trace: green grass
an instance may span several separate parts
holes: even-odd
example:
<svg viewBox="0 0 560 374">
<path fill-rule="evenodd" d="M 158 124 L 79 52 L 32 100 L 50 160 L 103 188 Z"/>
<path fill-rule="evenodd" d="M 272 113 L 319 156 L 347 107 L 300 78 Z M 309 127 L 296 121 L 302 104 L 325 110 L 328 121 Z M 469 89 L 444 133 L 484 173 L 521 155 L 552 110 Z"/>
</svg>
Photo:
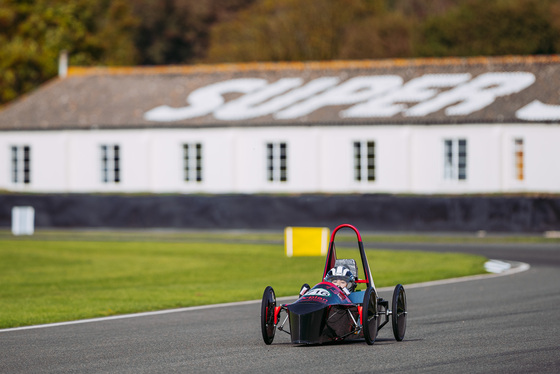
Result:
<svg viewBox="0 0 560 374">
<path fill-rule="evenodd" d="M 282 244 L 266 244 L 261 241 L 274 240 L 270 237 L 235 234 L 238 242 L 226 235 L 191 233 L 187 241 L 180 242 L 171 234 L 161 233 L 160 241 L 142 241 L 143 234 L 136 235 L 103 233 L 81 235 L 76 232 L 57 234 L 39 233 L 33 237 L 18 237 L 0 236 L 0 328 L 11 327 L 171 308 L 246 300 L 260 299 L 265 286 L 272 285 L 278 296 L 295 295 L 303 282 L 313 284 L 320 281 L 324 264 L 324 257 L 306 257 L 286 258 Z M 380 287 L 483 273 L 484 257 L 456 254 L 375 250 L 367 252 L 376 287 Z M 353 257 L 358 251 L 337 248 L 338 258 Z"/>
<path fill-rule="evenodd" d="M 103 230 L 73 231 L 51 230 L 37 230 L 33 236 L 14 237 L 9 230 L 0 229 L 0 240 L 33 240 L 37 241 L 54 240 L 101 241 L 143 241 L 166 242 L 214 242 L 237 243 L 256 242 L 283 243 L 283 231 L 270 232 L 262 231 L 249 232 L 232 230 L 226 231 L 199 230 L 195 231 L 135 230 L 125 230 L 111 231 Z M 362 233 L 362 237 L 365 247 L 369 243 L 392 243 L 396 242 L 405 243 L 476 243 L 480 244 L 507 243 L 515 243 L 560 244 L 560 237 L 546 237 L 541 234 L 527 235 L 518 235 L 487 233 L 466 233 L 434 235 L 429 233 L 425 234 L 403 233 Z M 342 230 L 337 235 L 337 240 L 355 242 L 357 236 L 348 230 Z"/>
</svg>

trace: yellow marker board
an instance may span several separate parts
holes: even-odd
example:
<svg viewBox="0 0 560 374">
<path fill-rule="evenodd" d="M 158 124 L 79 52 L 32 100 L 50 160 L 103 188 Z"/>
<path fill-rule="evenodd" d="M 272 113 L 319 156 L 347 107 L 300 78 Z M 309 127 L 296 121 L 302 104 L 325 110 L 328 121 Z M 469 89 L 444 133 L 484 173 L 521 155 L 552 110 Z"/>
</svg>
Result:
<svg viewBox="0 0 560 374">
<path fill-rule="evenodd" d="M 329 229 L 325 227 L 286 227 L 284 232 L 285 246 L 285 252 L 288 257 L 297 256 L 317 256 L 326 255 L 328 249 L 329 235 Z"/>
</svg>

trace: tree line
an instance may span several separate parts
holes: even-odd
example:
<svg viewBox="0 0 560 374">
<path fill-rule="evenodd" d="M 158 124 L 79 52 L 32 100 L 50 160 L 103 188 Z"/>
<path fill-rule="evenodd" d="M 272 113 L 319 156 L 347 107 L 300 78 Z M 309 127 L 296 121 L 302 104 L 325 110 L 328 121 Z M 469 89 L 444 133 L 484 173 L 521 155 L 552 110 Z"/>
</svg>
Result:
<svg viewBox="0 0 560 374">
<path fill-rule="evenodd" d="M 57 63 L 60 50 L 68 51 L 70 65 L 94 66 L 183 64 L 260 61 L 292 61 L 429 57 L 451 56 L 560 54 L 560 1 L 553 0 L 251 0 L 0 0 L 0 104 L 6 103 L 57 75 Z"/>
</svg>

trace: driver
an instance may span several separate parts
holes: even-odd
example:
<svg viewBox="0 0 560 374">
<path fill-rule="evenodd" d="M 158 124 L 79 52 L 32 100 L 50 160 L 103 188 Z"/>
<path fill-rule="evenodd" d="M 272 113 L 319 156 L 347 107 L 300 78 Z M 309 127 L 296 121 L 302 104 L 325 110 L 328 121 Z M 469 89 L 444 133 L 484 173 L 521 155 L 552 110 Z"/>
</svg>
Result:
<svg viewBox="0 0 560 374">
<path fill-rule="evenodd" d="M 347 294 L 353 291 L 356 287 L 355 278 L 351 271 L 347 267 L 343 266 L 335 266 L 327 272 L 327 274 L 324 279 L 324 281 L 333 283 L 343 290 Z"/>
</svg>

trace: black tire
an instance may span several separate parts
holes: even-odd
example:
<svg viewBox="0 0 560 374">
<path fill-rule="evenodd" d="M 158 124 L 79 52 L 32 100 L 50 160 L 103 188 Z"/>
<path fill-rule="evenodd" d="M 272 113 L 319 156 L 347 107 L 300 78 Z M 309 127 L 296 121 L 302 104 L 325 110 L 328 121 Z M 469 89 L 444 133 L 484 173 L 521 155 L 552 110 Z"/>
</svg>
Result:
<svg viewBox="0 0 560 374">
<path fill-rule="evenodd" d="M 370 287 L 365 291 L 364 298 L 362 308 L 362 320 L 363 334 L 367 344 L 370 345 L 374 344 L 377 335 L 378 327 L 378 300 L 377 295 L 374 289 Z"/>
<path fill-rule="evenodd" d="M 272 287 L 267 286 L 264 291 L 262 300 L 261 309 L 261 327 L 263 339 L 265 344 L 270 345 L 273 341 L 275 333 L 276 327 L 274 323 L 274 316 L 276 304 L 276 299 L 274 291 Z"/>
<path fill-rule="evenodd" d="M 406 329 L 407 309 L 406 294 L 404 288 L 400 283 L 395 288 L 393 293 L 392 304 L 392 322 L 393 332 L 394 336 L 397 341 L 402 341 L 405 335 Z"/>
</svg>

